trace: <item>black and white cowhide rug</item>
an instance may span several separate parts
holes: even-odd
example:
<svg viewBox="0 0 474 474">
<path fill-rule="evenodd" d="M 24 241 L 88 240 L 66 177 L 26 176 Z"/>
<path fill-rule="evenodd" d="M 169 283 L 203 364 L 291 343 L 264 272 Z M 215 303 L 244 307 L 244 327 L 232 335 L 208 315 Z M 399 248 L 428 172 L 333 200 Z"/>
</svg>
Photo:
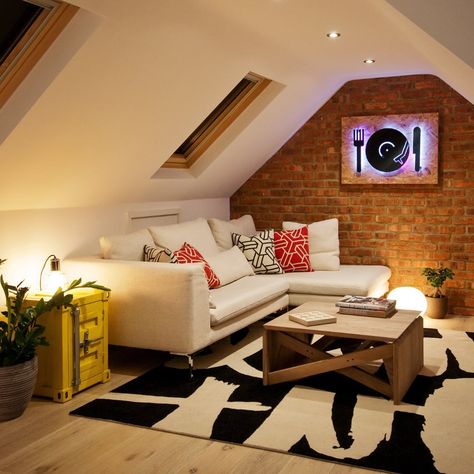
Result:
<svg viewBox="0 0 474 474">
<path fill-rule="evenodd" d="M 71 414 L 115 421 L 160 430 L 284 452 L 363 467 L 399 473 L 474 473 L 474 334 L 457 331 L 424 329 L 425 365 L 400 405 L 337 373 L 323 374 L 292 383 L 285 383 L 266 387 L 262 385 L 261 360 L 261 327 L 255 324 L 246 334 L 218 342 L 195 358 L 194 377 L 190 380 L 185 358 L 176 358 L 75 410 Z"/>
</svg>

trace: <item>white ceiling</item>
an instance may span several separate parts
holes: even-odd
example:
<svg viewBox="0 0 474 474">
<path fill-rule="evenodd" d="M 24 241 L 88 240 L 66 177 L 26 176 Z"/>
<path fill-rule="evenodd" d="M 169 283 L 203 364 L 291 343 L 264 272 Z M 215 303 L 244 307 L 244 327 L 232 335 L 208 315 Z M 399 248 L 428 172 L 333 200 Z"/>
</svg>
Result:
<svg viewBox="0 0 474 474">
<path fill-rule="evenodd" d="M 0 160 L 3 179 L 0 206 L 2 210 L 102 205 L 115 203 L 229 197 L 259 168 L 347 81 L 362 78 L 425 73 L 437 75 L 470 101 L 474 102 L 474 71 L 472 67 L 472 40 L 473 0 L 389 0 L 240 0 L 74 0 L 81 11 L 11 99 L 0 112 Z M 211 148 L 189 173 L 157 172 L 161 165 L 198 124 L 249 70 L 272 79 L 275 83 Z M 448 42 L 448 22 L 454 30 L 459 26 L 458 45 Z M 458 25 L 459 11 L 452 14 L 446 5 L 455 4 L 463 12 L 460 17 L 472 20 Z M 342 32 L 341 39 L 329 40 L 325 34 L 333 29 Z M 367 57 L 375 57 L 376 63 L 369 66 L 361 61 Z M 429 7 L 434 3 L 441 5 L 439 9 Z"/>
<path fill-rule="evenodd" d="M 474 0 L 386 0 L 435 39 L 470 66 L 474 67 Z"/>
</svg>

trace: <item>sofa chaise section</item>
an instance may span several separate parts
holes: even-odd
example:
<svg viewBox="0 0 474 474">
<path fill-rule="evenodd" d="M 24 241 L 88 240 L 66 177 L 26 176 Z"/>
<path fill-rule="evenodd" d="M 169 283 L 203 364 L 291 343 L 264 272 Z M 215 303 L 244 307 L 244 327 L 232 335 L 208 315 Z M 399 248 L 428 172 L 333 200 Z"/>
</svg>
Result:
<svg viewBox="0 0 474 474">
<path fill-rule="evenodd" d="M 278 309 L 288 305 L 288 283 L 283 279 L 279 279 L 260 275 L 244 277 L 228 285 L 211 290 L 211 299 L 215 307 L 210 309 L 211 322 L 211 326 L 215 327 L 224 322 L 232 319 L 242 313 L 253 309 L 260 306 L 265 308 L 268 302 L 277 302 Z"/>
<path fill-rule="evenodd" d="M 347 265 L 341 264 L 338 271 L 320 271 L 297 273 L 288 273 L 281 276 L 288 282 L 289 288 L 289 305 L 296 306 L 309 301 L 324 301 L 335 302 L 345 295 L 353 295 L 377 297 L 383 296 L 388 290 L 388 282 L 391 275 L 391 270 L 387 267 L 379 265 Z"/>
</svg>

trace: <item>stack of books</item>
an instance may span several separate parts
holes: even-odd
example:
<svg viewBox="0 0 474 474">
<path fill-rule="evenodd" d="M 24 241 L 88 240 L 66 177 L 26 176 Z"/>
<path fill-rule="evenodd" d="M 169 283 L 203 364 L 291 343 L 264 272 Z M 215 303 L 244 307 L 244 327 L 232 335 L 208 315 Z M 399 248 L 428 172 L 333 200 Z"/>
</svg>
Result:
<svg viewBox="0 0 474 474">
<path fill-rule="evenodd" d="M 339 313 L 383 318 L 393 315 L 396 311 L 395 307 L 396 301 L 382 298 L 378 298 L 346 295 L 335 304 L 339 309 Z"/>
</svg>

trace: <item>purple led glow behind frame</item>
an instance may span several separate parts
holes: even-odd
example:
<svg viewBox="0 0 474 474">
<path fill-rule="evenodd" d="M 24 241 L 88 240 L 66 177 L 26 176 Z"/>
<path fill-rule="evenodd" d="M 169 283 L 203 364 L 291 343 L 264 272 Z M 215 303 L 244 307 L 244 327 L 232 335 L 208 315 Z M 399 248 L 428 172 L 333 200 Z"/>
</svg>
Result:
<svg viewBox="0 0 474 474">
<path fill-rule="evenodd" d="M 342 117 L 341 172 L 341 184 L 437 184 L 438 180 L 438 114 L 434 113 L 426 114 L 412 114 L 381 116 Z M 377 131 L 386 128 L 391 128 L 400 132 L 407 138 L 409 145 L 409 156 L 405 163 L 397 170 L 386 172 L 374 168 L 367 159 L 366 154 L 367 141 Z M 353 132 L 356 128 L 364 131 L 364 143 L 361 147 L 361 173 L 356 172 L 357 159 L 356 148 L 353 142 Z M 415 172 L 415 157 L 413 147 L 414 143 L 413 136 L 415 127 L 419 127 L 421 131 L 420 150 L 420 170 Z"/>
</svg>

